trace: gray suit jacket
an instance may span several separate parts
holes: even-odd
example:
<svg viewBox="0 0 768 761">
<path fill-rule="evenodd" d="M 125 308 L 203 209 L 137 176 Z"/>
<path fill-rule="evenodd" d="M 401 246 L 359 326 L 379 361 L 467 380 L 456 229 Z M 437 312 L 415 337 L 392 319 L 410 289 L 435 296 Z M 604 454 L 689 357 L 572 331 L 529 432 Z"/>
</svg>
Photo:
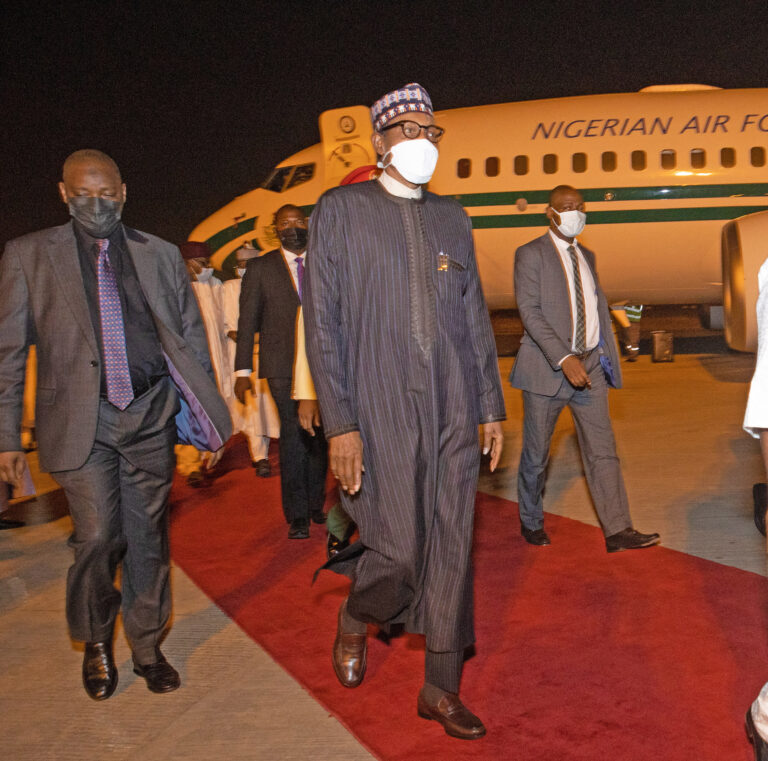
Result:
<svg viewBox="0 0 768 761">
<path fill-rule="evenodd" d="M 72 222 L 62 226 L 38 231 L 9 242 L 0 261 L 0 451 L 20 451 L 20 431 L 26 355 L 29 344 L 36 344 L 38 360 L 36 408 L 36 429 L 42 470 L 51 471 L 77 469 L 86 461 L 95 440 L 100 391 L 100 354 L 88 309 Z M 153 316 L 163 350 L 197 398 L 224 441 L 232 434 L 229 413 L 215 385 L 202 319 L 177 247 L 154 236 L 124 227 L 126 241 L 142 289 Z"/>
<path fill-rule="evenodd" d="M 513 387 L 547 396 L 555 396 L 565 378 L 558 364 L 571 350 L 571 338 L 573 331 L 573 318 L 566 274 L 556 247 L 548 233 L 518 248 L 515 255 L 514 278 L 516 300 L 525 331 L 509 380 Z M 617 388 L 621 387 L 621 371 L 617 347 L 613 336 L 609 307 L 598 281 L 594 254 L 579 243 L 580 249 L 590 268 L 596 285 L 601 347 L 613 370 L 613 385 Z"/>
</svg>

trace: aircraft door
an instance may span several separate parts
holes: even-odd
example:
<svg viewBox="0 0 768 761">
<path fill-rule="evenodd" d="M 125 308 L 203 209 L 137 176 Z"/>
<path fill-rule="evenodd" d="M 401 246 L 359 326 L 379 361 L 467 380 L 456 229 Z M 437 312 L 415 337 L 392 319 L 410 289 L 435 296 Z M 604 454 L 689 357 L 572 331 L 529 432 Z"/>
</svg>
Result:
<svg viewBox="0 0 768 761">
<path fill-rule="evenodd" d="M 319 125 L 323 151 L 324 167 L 323 190 L 336 186 L 353 170 L 359 167 L 376 163 L 376 157 L 371 144 L 372 129 L 369 109 L 363 105 L 324 111 L 319 118 Z"/>
</svg>

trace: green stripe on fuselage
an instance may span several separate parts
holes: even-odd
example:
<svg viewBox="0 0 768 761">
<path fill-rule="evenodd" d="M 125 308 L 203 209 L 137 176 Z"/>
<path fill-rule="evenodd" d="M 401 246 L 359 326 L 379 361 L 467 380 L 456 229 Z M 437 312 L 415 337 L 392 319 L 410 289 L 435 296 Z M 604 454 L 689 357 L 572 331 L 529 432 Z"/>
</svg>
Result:
<svg viewBox="0 0 768 761">
<path fill-rule="evenodd" d="M 667 209 L 644 209 L 588 212 L 587 221 L 589 225 L 600 224 L 702 221 L 721 220 L 728 220 L 748 214 L 768 210 L 768 206 L 758 206 L 699 207 Z M 548 226 L 549 222 L 545 214 L 538 213 L 534 214 L 508 214 L 471 216 L 473 229 L 496 229 L 500 228 Z"/>
<path fill-rule="evenodd" d="M 679 185 L 644 187 L 610 187 L 581 189 L 585 202 L 656 200 L 692 198 L 724 198 L 768 196 L 768 183 L 743 183 L 739 184 L 694 185 Z M 520 199 L 524 199 L 529 204 L 549 203 L 549 191 L 541 190 L 522 190 L 487 193 L 454 194 L 452 197 L 459 201 L 465 208 L 483 206 L 514 205 Z M 606 200 L 606 194 L 611 194 L 611 198 Z"/>
<path fill-rule="evenodd" d="M 208 239 L 206 241 L 210 249 L 214 253 L 231 241 L 247 232 L 254 230 L 256 221 L 258 217 L 245 219 L 219 231 Z"/>
</svg>

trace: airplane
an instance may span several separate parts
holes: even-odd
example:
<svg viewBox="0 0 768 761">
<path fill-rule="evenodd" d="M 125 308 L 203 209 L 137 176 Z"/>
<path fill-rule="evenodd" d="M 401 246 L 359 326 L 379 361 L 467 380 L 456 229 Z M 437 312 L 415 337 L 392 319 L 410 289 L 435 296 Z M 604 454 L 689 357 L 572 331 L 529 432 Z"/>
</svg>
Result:
<svg viewBox="0 0 768 761">
<path fill-rule="evenodd" d="M 768 88 L 730 89 L 690 84 L 650 86 L 633 93 L 590 95 L 461 108 L 435 112 L 435 123 L 445 128 L 437 169 L 427 189 L 459 200 L 471 218 L 481 279 L 489 309 L 514 308 L 513 265 L 515 248 L 540 234 L 548 224 L 545 213 L 550 188 L 567 183 L 581 190 L 587 206 L 587 226 L 580 239 L 597 253 L 601 283 L 609 300 L 643 304 L 698 304 L 710 308 L 711 327 L 723 327 L 730 348 L 754 352 L 757 339 L 755 307 L 758 269 L 768 255 Z M 372 177 L 377 158 L 369 141 L 372 131 L 368 107 L 354 106 L 324 111 L 319 118 L 321 142 L 296 153 L 278 164 L 262 185 L 238 197 L 200 223 L 190 234 L 190 240 L 207 241 L 218 269 L 232 263 L 236 249 L 246 244 L 263 251 L 278 246 L 272 225 L 274 211 L 289 202 L 310 213 L 320 194 L 333 186 Z"/>
</svg>

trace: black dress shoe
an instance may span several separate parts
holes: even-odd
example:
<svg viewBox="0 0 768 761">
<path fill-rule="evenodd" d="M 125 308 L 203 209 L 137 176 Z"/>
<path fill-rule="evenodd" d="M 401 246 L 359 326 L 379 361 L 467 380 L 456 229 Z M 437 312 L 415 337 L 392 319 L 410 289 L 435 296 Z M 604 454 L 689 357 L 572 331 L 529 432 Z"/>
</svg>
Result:
<svg viewBox="0 0 768 761">
<path fill-rule="evenodd" d="M 95 700 L 105 700 L 113 694 L 118 682 L 118 672 L 114 660 L 111 642 L 85 643 L 82 671 L 83 685 L 88 695 Z"/>
<path fill-rule="evenodd" d="M 755 761 L 768 761 L 768 744 L 760 735 L 757 731 L 751 713 L 751 706 L 746 713 L 745 727 L 748 737 L 754 748 L 754 755 Z"/>
<path fill-rule="evenodd" d="M 149 690 L 156 693 L 165 693 L 173 691 L 179 688 L 180 684 L 180 677 L 178 673 L 167 661 L 158 648 L 157 653 L 157 661 L 151 664 L 145 665 L 139 665 L 134 659 L 134 673 L 145 679 Z"/>
<path fill-rule="evenodd" d="M 288 537 L 290 539 L 305 539 L 309 538 L 309 521 L 305 518 L 298 518 L 291 521 L 289 528 Z"/>
<path fill-rule="evenodd" d="M 208 481 L 204 473 L 200 470 L 196 470 L 189 474 L 186 479 L 187 485 L 193 488 L 201 488 L 209 485 Z"/>
<path fill-rule="evenodd" d="M 270 464 L 268 459 L 262 459 L 252 463 L 253 466 L 256 471 L 258 476 L 264 478 L 270 477 L 271 473 L 271 469 Z"/>
<path fill-rule="evenodd" d="M 313 523 L 320 525 L 326 524 L 326 516 L 322 509 L 312 513 L 310 517 Z"/>
<path fill-rule="evenodd" d="M 768 484 L 764 483 L 755 483 L 753 487 L 754 517 L 755 524 L 759 532 L 766 537 L 766 513 L 768 510 Z"/>
<path fill-rule="evenodd" d="M 521 533 L 524 539 L 530 544 L 536 546 L 546 546 L 551 544 L 550 539 L 543 528 L 534 530 L 527 529 L 524 525 L 521 524 Z"/>
<path fill-rule="evenodd" d="M 0 518 L 0 530 L 19 528 L 25 526 L 25 523 L 22 521 Z"/>
<path fill-rule="evenodd" d="M 422 689 L 418 697 L 417 708 L 418 715 L 423 718 L 437 721 L 441 724 L 448 735 L 456 738 L 468 740 L 478 739 L 486 735 L 486 729 L 481 720 L 467 709 L 457 695 L 453 693 L 444 693 L 436 704 L 429 703 Z"/>
<path fill-rule="evenodd" d="M 612 553 L 627 550 L 647 548 L 656 545 L 661 541 L 659 533 L 643 534 L 632 528 L 628 528 L 616 534 L 606 537 L 606 548 L 608 553 Z"/>
</svg>

